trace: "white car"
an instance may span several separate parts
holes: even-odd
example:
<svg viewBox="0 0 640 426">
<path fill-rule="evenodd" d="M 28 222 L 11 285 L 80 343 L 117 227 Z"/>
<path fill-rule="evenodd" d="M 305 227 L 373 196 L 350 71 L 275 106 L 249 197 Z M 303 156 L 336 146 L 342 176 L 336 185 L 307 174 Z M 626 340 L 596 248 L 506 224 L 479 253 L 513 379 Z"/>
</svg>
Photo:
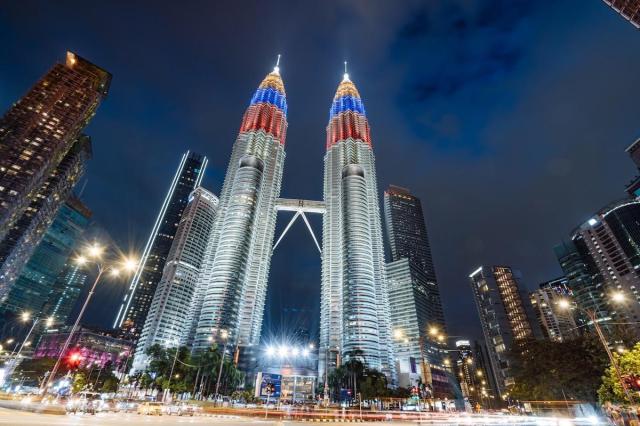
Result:
<svg viewBox="0 0 640 426">
<path fill-rule="evenodd" d="M 188 416 L 192 416 L 195 414 L 197 407 L 184 403 L 178 403 L 165 406 L 165 413 L 169 415 Z"/>
</svg>

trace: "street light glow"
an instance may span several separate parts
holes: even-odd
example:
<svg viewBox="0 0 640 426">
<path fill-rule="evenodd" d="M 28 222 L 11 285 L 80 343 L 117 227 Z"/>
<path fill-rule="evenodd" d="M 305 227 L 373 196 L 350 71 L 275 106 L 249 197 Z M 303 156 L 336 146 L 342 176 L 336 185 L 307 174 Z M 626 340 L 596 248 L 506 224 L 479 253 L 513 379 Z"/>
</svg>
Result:
<svg viewBox="0 0 640 426">
<path fill-rule="evenodd" d="M 626 298 L 623 292 L 616 292 L 612 294 L 611 298 L 613 302 L 619 303 L 624 302 Z"/>
<path fill-rule="evenodd" d="M 126 271 L 130 272 L 134 272 L 136 270 L 138 266 L 138 262 L 136 259 L 130 258 L 126 258 L 123 263 L 123 267 Z"/>
<path fill-rule="evenodd" d="M 96 243 L 93 243 L 87 250 L 88 254 L 91 258 L 98 259 L 102 256 L 104 249 L 104 248 Z"/>
<path fill-rule="evenodd" d="M 558 306 L 562 309 L 569 309 L 570 307 L 570 303 L 567 299 L 563 299 L 558 302 Z"/>
<path fill-rule="evenodd" d="M 439 331 L 437 327 L 431 327 L 429 330 L 429 334 L 433 336 L 435 336 L 437 335 Z"/>
<path fill-rule="evenodd" d="M 403 333 L 401 329 L 398 329 L 394 330 L 394 337 L 397 339 L 401 339 L 403 337 Z"/>
<path fill-rule="evenodd" d="M 75 260 L 75 262 L 76 264 L 81 266 L 87 263 L 87 261 L 86 257 L 82 256 L 78 256 Z"/>
<path fill-rule="evenodd" d="M 30 312 L 29 312 L 26 311 L 21 314 L 21 320 L 24 322 L 28 321 L 30 318 Z"/>
</svg>

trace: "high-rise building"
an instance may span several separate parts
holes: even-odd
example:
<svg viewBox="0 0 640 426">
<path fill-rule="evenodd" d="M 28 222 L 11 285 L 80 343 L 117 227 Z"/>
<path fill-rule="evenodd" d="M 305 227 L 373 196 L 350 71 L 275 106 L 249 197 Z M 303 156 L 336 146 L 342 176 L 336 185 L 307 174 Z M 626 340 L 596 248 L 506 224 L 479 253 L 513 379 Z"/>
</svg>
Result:
<svg viewBox="0 0 640 426">
<path fill-rule="evenodd" d="M 628 154 L 638 169 L 640 171 L 640 139 L 638 139 L 633 143 L 625 150 Z M 640 196 L 640 175 L 638 175 L 626 186 L 626 190 L 630 197 L 635 198 Z"/>
<path fill-rule="evenodd" d="M 287 125 L 287 106 L 285 90 L 277 65 L 262 81 L 252 98 L 242 120 L 239 133 L 233 146 L 230 160 L 219 199 L 218 209 L 198 281 L 195 309 L 198 313 L 193 330 L 193 347 L 196 351 L 224 342 L 239 349 L 241 358 L 250 353 L 252 347 L 257 347 L 260 339 L 276 219 L 276 200 L 280 193 L 285 154 L 285 144 Z"/>
<path fill-rule="evenodd" d="M 640 320 L 640 258 L 640 200 L 623 199 L 606 206 L 572 232 L 571 238 L 574 243 L 579 244 L 582 250 L 581 257 L 595 272 L 592 276 L 599 289 L 590 294 L 584 295 L 574 288 L 571 279 L 568 284 L 576 293 L 576 302 L 584 309 L 592 309 L 594 304 L 601 308 L 606 317 L 625 319 L 633 323 Z M 611 294 L 622 291 L 628 298 L 624 304 L 611 303 Z M 585 296 L 597 299 L 595 303 Z"/>
<path fill-rule="evenodd" d="M 495 392 L 491 385 L 490 377 L 483 363 L 481 347 L 477 343 L 473 349 L 469 340 L 457 340 L 455 343 L 455 351 L 457 355 L 455 361 L 455 368 L 461 387 L 463 396 L 467 399 L 472 406 L 479 404 L 483 407 L 494 407 L 493 400 L 495 397 Z"/>
<path fill-rule="evenodd" d="M 396 381 L 387 283 L 385 269 L 381 221 L 376 178 L 375 160 L 371 142 L 369 125 L 362 100 L 356 87 L 346 73 L 338 87 L 330 110 L 326 146 L 324 180 L 324 196 L 326 211 L 323 218 L 321 312 L 319 377 L 325 378 L 326 372 L 335 368 L 342 359 L 359 358 L 370 368 L 377 369 L 385 373 L 392 383 Z"/>
<path fill-rule="evenodd" d="M 571 298 L 571 292 L 567 285 L 568 280 L 564 277 L 563 277 L 540 284 L 540 288 L 530 293 L 530 301 L 544 337 L 547 339 L 560 342 L 578 336 L 578 329 L 572 311 L 562 308 L 559 302 Z"/>
<path fill-rule="evenodd" d="M 527 306 L 527 300 L 523 296 L 519 282 L 520 274 L 507 266 L 481 266 L 474 271 L 469 276 L 483 332 L 492 372 L 498 392 L 501 396 L 505 394 L 507 387 L 514 384 L 508 357 L 509 351 L 515 349 L 526 341 L 534 338 L 534 330 Z"/>
<path fill-rule="evenodd" d="M 439 333 L 446 335 L 446 325 L 422 208 L 420 200 L 407 189 L 391 185 L 384 193 L 384 209 L 386 230 L 391 253 L 392 262 L 387 264 L 387 270 L 390 305 L 394 307 L 391 311 L 391 317 L 400 385 L 405 386 L 407 374 L 415 375 L 413 358 L 419 355 L 425 362 L 420 364 L 420 370 L 426 370 L 422 373 L 422 382 L 431 384 L 431 369 L 448 369 L 443 363 L 443 356 L 438 344 L 432 344 L 428 330 L 435 330 Z M 404 333 L 405 327 L 408 332 L 407 337 L 399 339 L 395 338 L 395 333 Z"/>
<path fill-rule="evenodd" d="M 594 261 L 589 252 L 583 236 L 579 234 L 575 234 L 572 239 L 562 242 L 554 247 L 554 252 L 566 279 L 567 287 L 571 290 L 573 299 L 580 308 L 592 311 L 601 324 L 606 328 L 607 322 L 611 320 L 611 315 L 604 298 L 603 279 Z M 589 318 L 576 311 L 575 319 L 579 326 L 589 326 Z"/>
<path fill-rule="evenodd" d="M 91 212 L 77 197 L 71 197 L 66 203 L 61 206 L 51 225 L 38 245 L 9 292 L 6 299 L 0 306 L 0 313 L 2 321 L 10 321 L 25 311 L 36 317 L 52 314 L 44 311 L 44 306 L 49 303 L 56 303 L 52 300 L 57 298 L 56 284 L 73 252 L 77 247 L 80 239 L 90 223 Z M 66 317 L 56 319 L 65 321 Z"/>
<path fill-rule="evenodd" d="M 137 370 L 143 369 L 146 363 L 146 350 L 156 344 L 167 346 L 185 345 L 188 339 L 190 326 L 194 315 L 194 295 L 200 269 L 209 237 L 216 213 L 218 198 L 206 189 L 198 186 L 189 197 L 189 202 L 183 213 L 172 245 L 165 264 L 163 274 L 157 288 L 137 346 L 133 366 Z"/>
<path fill-rule="evenodd" d="M 67 52 L 65 64 L 58 63 L 33 86 L 30 91 L 13 105 L 0 120 L 0 240 L 4 239 L 42 190 L 43 186 L 79 137 L 82 130 L 93 116 L 102 99 L 107 95 L 111 79 L 109 73 L 72 52 Z"/>
<path fill-rule="evenodd" d="M 446 334 L 438 289 L 436 284 L 425 274 L 421 267 L 406 258 L 402 258 L 396 261 L 387 263 L 386 267 L 389 293 L 389 303 L 392 308 L 390 314 L 395 346 L 396 365 L 399 386 L 405 387 L 414 386 L 418 380 L 425 384 L 432 385 L 431 369 L 447 369 L 443 362 L 445 358 L 441 346 L 436 339 L 436 334 Z"/>
<path fill-rule="evenodd" d="M 604 0 L 604 2 L 620 14 L 623 18 L 627 20 L 633 25 L 637 28 L 640 28 L 640 0 Z"/>
<path fill-rule="evenodd" d="M 141 258 L 140 265 L 133 278 L 115 319 L 114 328 L 120 328 L 123 335 L 135 339 L 139 337 L 149 310 L 158 284 L 162 276 L 166 261 L 184 210 L 188 203 L 190 195 L 194 189 L 200 186 L 207 163 L 207 158 L 196 153 L 186 152 L 182 157 L 148 239 Z"/>
<path fill-rule="evenodd" d="M 87 282 L 88 276 L 86 269 L 77 264 L 73 258 L 69 258 L 62 272 L 59 276 L 47 301 L 42 310 L 42 316 L 55 318 L 62 323 L 68 323 L 73 321 L 70 315 L 83 289 Z"/>
<path fill-rule="evenodd" d="M 91 155 L 91 142 L 89 137 L 81 135 L 73 144 L 62 159 L 55 167 L 29 204 L 27 208 L 13 224 L 0 242 L 0 299 L 6 298 L 24 267 L 53 221 L 60 207 L 70 195 L 74 187 L 85 171 L 86 163 Z"/>
<path fill-rule="evenodd" d="M 415 196 L 407 189 L 391 185 L 384 193 L 384 206 L 385 222 L 390 249 L 392 262 L 403 258 L 407 258 L 420 267 L 431 282 L 436 283 L 436 276 L 424 216 L 420 199 Z"/>
</svg>

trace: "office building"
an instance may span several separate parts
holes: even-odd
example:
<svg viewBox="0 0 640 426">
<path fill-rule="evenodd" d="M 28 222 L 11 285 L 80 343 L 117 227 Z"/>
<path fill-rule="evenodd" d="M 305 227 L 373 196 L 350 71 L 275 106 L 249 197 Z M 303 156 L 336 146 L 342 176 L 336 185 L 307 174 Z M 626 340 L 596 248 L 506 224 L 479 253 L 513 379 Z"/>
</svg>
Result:
<svg viewBox="0 0 640 426">
<path fill-rule="evenodd" d="M 139 268 L 134 274 L 128 290 L 125 295 L 115 318 L 114 327 L 121 330 L 122 335 L 135 340 L 140 336 L 158 284 L 162 276 L 166 261 L 184 210 L 188 203 L 190 195 L 194 189 L 200 186 L 207 164 L 206 157 L 192 152 L 188 152 L 183 155 L 152 229 L 141 257 Z"/>
<path fill-rule="evenodd" d="M 196 351 L 206 349 L 212 344 L 228 344 L 249 357 L 251 349 L 259 344 L 261 332 L 276 220 L 276 201 L 280 193 L 285 154 L 287 104 L 284 85 L 277 65 L 262 81 L 250 101 L 242 120 L 239 133 L 235 141 L 220 196 L 216 218 L 206 251 L 198 283 L 196 302 L 197 317 L 193 326 L 193 347 Z"/>
<path fill-rule="evenodd" d="M 140 371 L 146 367 L 146 350 L 156 344 L 164 346 L 182 346 L 188 343 L 190 327 L 195 314 L 194 305 L 195 290 L 203 258 L 216 213 L 218 198 L 202 187 L 197 187 L 189 198 L 189 202 L 183 213 L 172 245 L 165 264 L 163 274 L 157 288 L 136 349 L 133 368 Z"/>
<path fill-rule="evenodd" d="M 326 153 L 324 159 L 324 197 L 326 211 L 323 218 L 322 267 L 319 377 L 325 377 L 325 370 L 332 371 L 342 361 L 357 357 L 369 367 L 383 372 L 392 384 L 396 382 L 395 360 L 391 329 L 389 298 L 385 268 L 382 226 L 378 197 L 375 162 L 369 126 L 363 102 L 355 85 L 346 73 L 338 87 L 330 110 L 327 131 Z"/>
<path fill-rule="evenodd" d="M 533 323 L 528 313 L 527 300 L 523 296 L 519 281 L 520 273 L 507 266 L 480 266 L 469 275 L 472 289 L 482 328 L 489 360 L 497 391 L 501 396 L 505 395 L 507 388 L 514 383 L 510 369 L 509 352 L 517 348 L 534 337 Z"/>
<path fill-rule="evenodd" d="M 532 305 L 541 330 L 545 339 L 559 342 L 576 337 L 579 333 L 572 311 L 562 308 L 560 302 L 564 300 L 572 300 L 571 292 L 567 285 L 568 280 L 563 277 L 540 284 L 540 288 L 530 293 L 530 300 Z"/>
<path fill-rule="evenodd" d="M 67 261 L 62 272 L 57 279 L 50 295 L 42 310 L 42 316 L 55 318 L 59 323 L 64 324 L 72 323 L 75 319 L 70 316 L 79 298 L 81 293 L 88 281 L 88 274 L 87 269 L 77 264 L 72 256 Z"/>
<path fill-rule="evenodd" d="M 597 294 L 586 295 L 594 298 L 596 303 L 582 295 L 578 289 L 573 288 L 571 279 L 568 284 L 576 294 L 576 302 L 584 309 L 601 308 L 603 319 L 614 318 L 635 322 L 640 320 L 640 265 L 640 200 L 623 199 L 607 205 L 572 232 L 571 238 L 582 250 L 581 256 L 584 262 L 589 264 L 593 271 L 593 284 L 598 285 Z M 611 295 L 620 291 L 627 297 L 625 303 L 613 303 Z"/>
<path fill-rule="evenodd" d="M 435 270 L 424 216 L 420 199 L 413 195 L 408 189 L 392 185 L 384 192 L 384 208 L 385 222 L 392 262 L 406 257 L 421 268 L 431 282 L 437 283 Z"/>
<path fill-rule="evenodd" d="M 399 386 L 406 387 L 415 386 L 418 381 L 422 383 L 432 385 L 431 369 L 447 369 L 443 362 L 445 358 L 442 346 L 442 342 L 438 342 L 437 337 L 445 335 L 443 316 L 436 284 L 432 282 L 420 267 L 406 258 L 395 261 L 386 264 L 389 293 L 389 303 L 393 308 L 390 312 L 395 348 L 396 364 Z"/>
<path fill-rule="evenodd" d="M 612 8 L 618 13 L 625 19 L 629 21 L 631 24 L 640 29 L 640 0 L 604 0 L 604 2 Z"/>
<path fill-rule="evenodd" d="M 52 223 L 60 207 L 70 196 L 74 187 L 85 171 L 87 162 L 91 155 L 91 142 L 89 137 L 83 135 L 78 138 L 59 163 L 55 167 L 29 204 L 27 208 L 13 224 L 0 242 L 0 300 L 5 299 L 12 290 L 15 282 L 22 272 L 25 265 L 29 260 L 40 242 Z"/>
<path fill-rule="evenodd" d="M 54 299 L 58 299 L 56 285 L 73 253 L 79 246 L 81 239 L 91 220 L 91 212 L 77 197 L 71 197 L 66 203 L 61 206 L 51 225 L 36 248 L 9 292 L 6 299 L 0 306 L 0 314 L 3 321 L 11 321 L 19 317 L 21 313 L 28 312 L 34 317 L 50 316 L 53 312 L 46 312 L 45 305 L 55 303 Z M 56 318 L 63 322 L 66 318 Z"/>
<path fill-rule="evenodd" d="M 0 120 L 0 241 L 4 239 L 28 209 L 30 204 L 43 192 L 43 187 L 80 136 L 81 132 L 93 116 L 102 100 L 107 94 L 112 76 L 104 70 L 72 52 L 67 52 L 65 64 L 57 63 L 19 100 L 13 104 Z"/>
</svg>

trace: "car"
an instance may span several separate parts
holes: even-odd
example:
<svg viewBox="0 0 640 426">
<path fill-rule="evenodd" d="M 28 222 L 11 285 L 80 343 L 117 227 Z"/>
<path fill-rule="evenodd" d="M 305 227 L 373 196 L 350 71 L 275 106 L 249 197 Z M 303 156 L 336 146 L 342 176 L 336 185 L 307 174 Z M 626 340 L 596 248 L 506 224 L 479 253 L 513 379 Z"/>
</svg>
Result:
<svg viewBox="0 0 640 426">
<path fill-rule="evenodd" d="M 119 412 L 123 412 L 128 413 L 137 412 L 139 404 L 139 402 L 133 399 L 127 399 L 125 400 L 121 400 L 116 403 L 116 408 Z"/>
<path fill-rule="evenodd" d="M 163 413 L 163 405 L 161 402 L 146 401 L 144 402 L 140 403 L 137 410 L 138 414 L 149 415 L 157 415 L 161 416 Z"/>
<path fill-rule="evenodd" d="M 196 411 L 196 407 L 185 403 L 175 403 L 177 404 L 166 405 L 165 410 L 166 414 L 170 415 L 187 416 L 193 416 Z"/>
<path fill-rule="evenodd" d="M 118 405 L 118 401 L 113 399 L 103 399 L 97 408 L 99 412 L 118 412 L 121 410 L 120 409 Z"/>
<path fill-rule="evenodd" d="M 102 403 L 101 395 L 95 392 L 83 391 L 68 400 L 66 407 L 67 412 L 71 412 L 75 414 L 79 412 L 94 415 L 98 412 Z"/>
</svg>

